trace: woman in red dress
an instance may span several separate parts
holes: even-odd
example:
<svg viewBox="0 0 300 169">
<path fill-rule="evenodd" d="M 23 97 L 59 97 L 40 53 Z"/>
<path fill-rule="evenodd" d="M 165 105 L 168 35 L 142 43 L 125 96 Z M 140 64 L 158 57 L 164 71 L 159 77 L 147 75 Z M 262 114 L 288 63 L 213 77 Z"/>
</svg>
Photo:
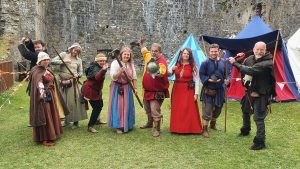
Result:
<svg viewBox="0 0 300 169">
<path fill-rule="evenodd" d="M 194 61 L 193 55 L 191 49 L 185 48 L 179 53 L 179 58 L 177 62 L 174 67 L 169 70 L 169 75 L 175 74 L 175 79 L 172 92 L 171 103 L 170 131 L 176 133 L 185 134 L 183 133 L 189 134 L 193 133 L 194 134 L 200 134 L 202 131 L 202 127 L 197 100 L 199 93 L 200 82 L 198 70 L 196 65 Z"/>
</svg>

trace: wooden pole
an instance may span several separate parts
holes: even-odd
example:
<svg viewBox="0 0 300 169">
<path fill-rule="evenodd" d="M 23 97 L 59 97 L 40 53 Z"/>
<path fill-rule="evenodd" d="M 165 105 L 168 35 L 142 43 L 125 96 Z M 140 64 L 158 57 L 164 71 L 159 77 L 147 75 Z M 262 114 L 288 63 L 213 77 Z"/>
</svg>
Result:
<svg viewBox="0 0 300 169">
<path fill-rule="evenodd" d="M 225 116 L 224 123 L 224 132 L 226 132 L 227 126 L 227 97 L 228 93 L 227 90 L 227 86 L 225 83 L 225 100 L 224 115 Z M 225 79 L 228 80 L 228 61 L 226 61 L 225 64 Z"/>
<path fill-rule="evenodd" d="M 130 79 L 129 78 L 129 77 L 126 72 L 125 70 L 123 73 L 124 74 L 127 81 L 129 85 L 132 90 L 132 92 L 135 96 L 140 106 L 143 108 L 143 103 L 141 101 L 139 97 L 135 91 L 134 87 Z M 115 58 L 117 61 L 121 69 L 123 66 L 119 58 L 117 57 L 119 56 L 115 56 Z"/>
<path fill-rule="evenodd" d="M 206 48 L 203 36 L 201 34 L 201 39 L 204 49 L 204 50 L 206 57 L 208 57 Z"/>
<path fill-rule="evenodd" d="M 273 65 L 275 62 L 275 58 L 277 50 L 279 38 L 280 32 L 278 29 L 278 32 L 276 40 L 274 52 L 273 57 Z"/>
<path fill-rule="evenodd" d="M 278 45 L 279 38 L 280 32 L 278 29 L 278 32 L 276 40 L 274 52 L 273 57 L 273 64 L 274 66 L 276 54 Z M 270 115 L 272 112 L 272 108 L 271 103 L 272 105 L 272 99 L 273 99 L 272 97 L 269 103 L 269 111 Z"/>
</svg>

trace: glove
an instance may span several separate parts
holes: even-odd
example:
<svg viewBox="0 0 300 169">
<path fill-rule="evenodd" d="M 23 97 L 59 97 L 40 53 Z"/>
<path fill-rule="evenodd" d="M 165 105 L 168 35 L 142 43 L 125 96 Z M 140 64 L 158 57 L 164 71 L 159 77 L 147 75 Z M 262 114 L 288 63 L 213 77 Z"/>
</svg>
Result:
<svg viewBox="0 0 300 169">
<path fill-rule="evenodd" d="M 246 74 L 243 79 L 243 82 L 244 86 L 251 86 L 252 79 L 253 77 L 249 75 Z"/>
</svg>

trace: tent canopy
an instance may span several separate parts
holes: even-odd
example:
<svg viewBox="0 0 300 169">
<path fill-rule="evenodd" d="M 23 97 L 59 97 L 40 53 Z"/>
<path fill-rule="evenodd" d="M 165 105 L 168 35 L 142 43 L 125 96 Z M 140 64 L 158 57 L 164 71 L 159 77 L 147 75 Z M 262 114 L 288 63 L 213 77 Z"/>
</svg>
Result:
<svg viewBox="0 0 300 169">
<path fill-rule="evenodd" d="M 236 35 L 235 39 L 241 39 L 254 37 L 262 35 L 274 31 L 257 15 L 252 18 L 252 19 L 241 32 L 237 35 Z"/>
<path fill-rule="evenodd" d="M 300 27 L 290 38 L 287 42 L 287 46 L 289 61 L 290 59 L 291 68 L 294 74 L 296 82 L 299 84 L 300 84 L 300 49 L 300 42 L 299 44 L 300 38 Z"/>
<path fill-rule="evenodd" d="M 279 30 L 273 31 L 259 16 L 255 16 L 239 34 L 233 39 L 229 39 L 207 36 L 203 36 L 203 39 L 210 44 L 215 43 L 219 44 L 220 48 L 228 50 L 230 54 L 228 54 L 224 57 L 228 57 L 238 52 L 243 52 L 247 53 L 252 52 L 255 43 L 259 41 L 264 41 L 267 45 L 267 50 L 274 53 L 274 49 L 276 45 L 277 38 L 278 36 L 278 43 L 277 50 L 275 56 L 274 68 L 276 81 L 276 91 L 277 95 L 276 100 L 279 101 L 283 101 L 300 100 L 300 95 L 295 84 L 295 79 L 292 71 L 290 65 L 287 55 L 286 47 L 283 39 L 281 34 Z M 231 74 L 231 85 L 228 91 L 228 97 L 235 99 L 241 99 L 244 94 L 244 90 L 241 81 L 240 73 L 233 66 Z"/>
<path fill-rule="evenodd" d="M 256 42 L 261 41 L 265 42 L 267 45 L 267 49 L 271 49 L 275 48 L 277 36 L 279 32 L 280 31 L 276 30 L 269 33 L 263 34 L 259 36 L 249 38 L 239 39 L 230 39 L 222 38 L 207 36 L 203 36 L 203 39 L 207 42 L 211 44 L 214 43 L 218 44 L 222 49 L 226 49 L 232 52 L 247 51 L 252 51 L 253 47 L 254 46 Z M 281 38 L 279 38 L 279 41 L 278 46 L 281 46 L 282 40 L 281 42 Z"/>
<path fill-rule="evenodd" d="M 168 65 L 168 69 L 171 69 L 176 63 L 179 57 L 180 52 L 185 48 L 190 48 L 192 50 L 193 56 L 194 59 L 198 69 L 199 69 L 201 64 L 206 58 L 205 54 L 202 51 L 195 39 L 193 35 L 191 33 L 183 44 L 178 50 Z M 169 76 L 169 80 L 175 80 L 175 76 L 174 75 L 170 77 Z"/>
</svg>

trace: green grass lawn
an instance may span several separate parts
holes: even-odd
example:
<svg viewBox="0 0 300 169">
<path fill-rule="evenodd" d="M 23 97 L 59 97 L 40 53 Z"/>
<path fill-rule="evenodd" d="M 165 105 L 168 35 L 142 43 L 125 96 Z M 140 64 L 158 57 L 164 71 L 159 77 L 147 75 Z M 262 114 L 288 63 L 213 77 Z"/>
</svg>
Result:
<svg viewBox="0 0 300 169">
<path fill-rule="evenodd" d="M 99 133 L 94 134 L 87 132 L 87 126 L 88 120 L 80 121 L 80 128 L 72 131 L 71 126 L 64 128 L 64 133 L 61 138 L 54 147 L 49 148 L 35 143 L 31 141 L 32 131 L 28 126 L 29 99 L 25 92 L 26 84 L 10 99 L 11 104 L 6 104 L 0 111 L 0 129 L 1 133 L 0 142 L 0 168 L 74 168 L 192 168 L 214 168 L 218 169 L 245 168 L 254 169 L 266 168 L 270 169 L 277 168 L 300 168 L 300 113 L 300 104 L 296 102 L 288 103 L 277 103 L 272 105 L 272 114 L 269 114 L 266 119 L 267 149 L 260 151 L 253 151 L 249 150 L 256 130 L 254 124 L 252 128 L 251 135 L 247 137 L 237 137 L 241 124 L 241 114 L 239 102 L 230 101 L 228 104 L 228 110 L 227 133 L 224 132 L 224 113 L 223 111 L 217 123 L 223 130 L 219 132 L 209 131 L 211 138 L 205 138 L 200 135 L 181 135 L 173 134 L 168 131 L 170 112 L 170 99 L 166 100 L 163 105 L 162 110 L 164 117 L 162 128 L 162 134 L 160 138 L 153 138 L 151 129 L 142 130 L 138 127 L 146 122 L 146 117 L 142 108 L 136 103 L 136 122 L 134 130 L 129 133 L 121 135 L 116 134 L 114 130 L 110 129 L 105 125 L 97 126 Z M 108 93 L 109 79 L 107 78 L 104 88 L 104 107 L 100 116 L 106 120 L 107 114 Z M 0 105 L 4 102 L 0 98 Z"/>
</svg>

